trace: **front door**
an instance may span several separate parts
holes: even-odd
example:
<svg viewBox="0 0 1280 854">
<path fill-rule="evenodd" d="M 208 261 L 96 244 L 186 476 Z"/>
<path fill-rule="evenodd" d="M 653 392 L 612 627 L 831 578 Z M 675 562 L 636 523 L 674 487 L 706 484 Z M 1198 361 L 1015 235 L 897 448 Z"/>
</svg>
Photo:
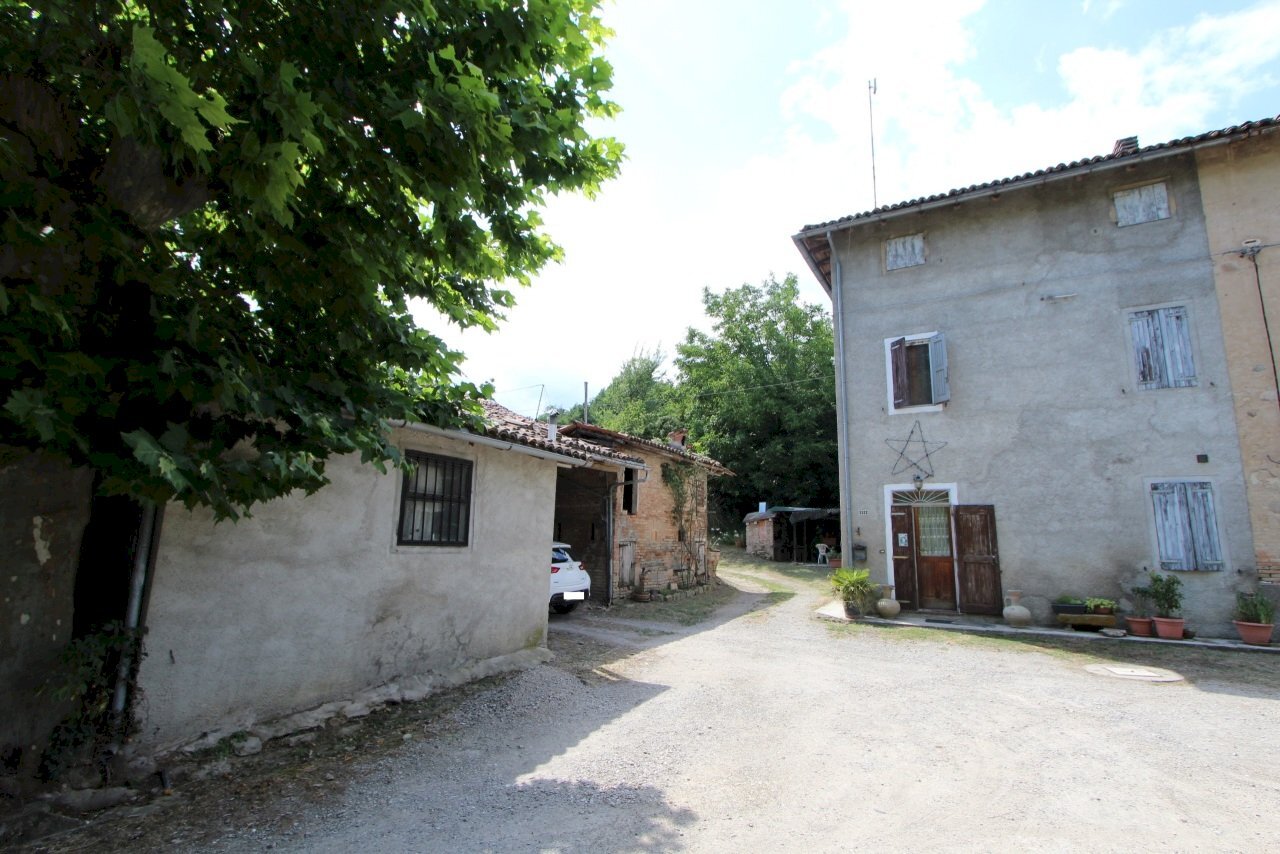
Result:
<svg viewBox="0 0 1280 854">
<path fill-rule="evenodd" d="M 895 592 L 896 598 L 910 608 L 957 611 L 954 562 L 952 543 L 949 492 L 941 490 L 895 492 L 890 512 Z"/>
<path fill-rule="evenodd" d="M 950 505 L 948 492 L 941 490 L 895 492 L 890 510 L 895 597 L 908 608 L 958 611 L 963 613 L 1000 615 L 1003 603 L 995 524 L 994 507 L 987 505 Z"/>
</svg>

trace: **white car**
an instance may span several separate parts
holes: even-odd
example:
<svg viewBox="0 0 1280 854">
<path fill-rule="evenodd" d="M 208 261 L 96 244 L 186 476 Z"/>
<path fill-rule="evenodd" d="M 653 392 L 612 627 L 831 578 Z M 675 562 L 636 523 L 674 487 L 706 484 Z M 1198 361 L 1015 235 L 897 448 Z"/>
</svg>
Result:
<svg viewBox="0 0 1280 854">
<path fill-rule="evenodd" d="M 591 580 L 581 563 L 572 559 L 570 552 L 571 545 L 560 542 L 553 542 L 550 581 L 550 607 L 560 614 L 571 612 L 581 602 L 590 597 Z"/>
</svg>

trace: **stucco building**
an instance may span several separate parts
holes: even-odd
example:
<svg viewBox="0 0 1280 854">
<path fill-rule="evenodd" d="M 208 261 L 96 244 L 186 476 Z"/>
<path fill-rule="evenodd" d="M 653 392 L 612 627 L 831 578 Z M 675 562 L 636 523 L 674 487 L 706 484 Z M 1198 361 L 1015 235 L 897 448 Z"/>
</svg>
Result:
<svg viewBox="0 0 1280 854">
<path fill-rule="evenodd" d="M 557 436 L 491 402 L 485 431 L 446 430 L 420 424 L 402 424 L 392 436 L 412 467 L 381 472 L 353 455 L 328 461 L 330 484 L 309 496 L 294 494 L 260 505 L 237 523 L 216 523 L 212 512 L 172 503 L 160 509 L 109 513 L 111 526 L 133 523 L 121 541 L 131 544 L 108 560 L 85 547 L 105 506 L 92 497 L 92 475 L 34 455 L 0 467 L 0 485 L 6 493 L 0 524 L 11 546 L 6 593 L 0 608 L 0 661 L 6 689 L 0 692 L 0 776 L 22 781 L 35 774 L 52 728 L 72 708 L 51 703 L 40 692 L 69 641 L 90 636 L 112 620 L 144 631 L 143 656 L 114 680 L 120 708 L 136 721 L 135 744 L 151 752 L 211 743 L 241 731 L 265 739 L 340 714 L 359 714 L 382 702 L 413 699 L 452 684 L 545 660 L 550 556 L 560 471 L 592 470 L 601 478 L 624 481 L 624 472 L 645 469 L 639 457 L 563 435 Z"/>
<path fill-rule="evenodd" d="M 1045 621 L 1050 601 L 1061 594 L 1123 598 L 1148 568 L 1180 572 L 1189 626 L 1205 634 L 1228 635 L 1235 591 L 1252 587 L 1275 560 L 1278 421 L 1273 348 L 1268 348 L 1267 307 L 1275 320 L 1276 204 L 1280 191 L 1276 120 L 1266 120 L 1149 147 L 1121 139 L 1110 154 L 883 208 L 802 229 L 794 242 L 834 303 L 843 542 L 867 541 L 873 577 L 895 584 L 898 598 L 909 608 L 996 614 L 1011 588 Z"/>
</svg>

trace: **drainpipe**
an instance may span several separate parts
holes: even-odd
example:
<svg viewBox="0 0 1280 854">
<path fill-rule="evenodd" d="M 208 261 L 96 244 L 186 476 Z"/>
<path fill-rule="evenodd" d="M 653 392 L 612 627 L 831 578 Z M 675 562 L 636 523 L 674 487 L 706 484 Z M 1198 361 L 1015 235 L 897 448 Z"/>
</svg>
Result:
<svg viewBox="0 0 1280 854">
<path fill-rule="evenodd" d="M 842 307 L 842 270 L 834 242 L 833 231 L 827 230 L 826 236 L 832 259 L 832 288 L 835 351 L 834 358 L 835 363 L 837 418 L 837 453 L 840 505 L 841 535 L 841 554 L 850 554 L 854 537 L 851 473 L 847 436 L 849 412 L 845 381 L 846 375 L 844 323 Z M 890 566 L 885 572 L 890 576 L 892 570 Z M 887 583 L 893 583 L 891 576 Z"/>
<path fill-rule="evenodd" d="M 1267 313 L 1266 300 L 1260 277 L 1260 271 L 1258 257 L 1263 247 L 1258 240 L 1250 240 L 1245 242 L 1239 254 L 1243 257 L 1247 257 L 1252 263 L 1255 273 L 1255 284 L 1259 300 L 1260 313 L 1263 324 L 1268 351 L 1273 371 L 1273 382 L 1277 395 L 1277 405 L 1280 406 L 1280 373 L 1277 369 L 1274 346 Z"/>
<path fill-rule="evenodd" d="M 160 511 L 153 502 L 143 502 L 143 511 L 139 527 L 138 538 L 132 571 L 125 621 L 125 627 L 131 633 L 136 633 L 141 628 L 143 604 L 148 583 L 154 539 Z M 130 675 L 134 665 L 134 656 L 128 650 L 120 657 L 110 710 L 113 718 L 118 720 L 125 712 L 130 684 Z"/>
</svg>

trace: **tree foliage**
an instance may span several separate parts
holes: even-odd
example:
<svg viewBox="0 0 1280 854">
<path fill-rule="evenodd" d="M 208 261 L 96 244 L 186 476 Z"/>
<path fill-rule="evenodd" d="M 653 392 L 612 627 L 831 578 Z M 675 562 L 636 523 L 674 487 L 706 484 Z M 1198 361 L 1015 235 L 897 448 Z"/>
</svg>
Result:
<svg viewBox="0 0 1280 854">
<path fill-rule="evenodd" d="M 823 307 L 800 303 L 796 277 L 788 275 L 781 283 L 772 277 L 757 286 L 746 284 L 719 294 L 704 289 L 704 309 L 713 322 L 711 333 L 690 328 L 677 353 L 679 411 L 698 448 L 736 471 L 737 477 L 716 479 L 713 486 L 721 508 L 735 515 L 755 508 L 759 501 L 786 505 L 833 507 L 838 505 L 833 331 L 829 317 Z"/>
<path fill-rule="evenodd" d="M 609 429 L 648 439 L 663 439 L 679 425 L 673 396 L 674 386 L 664 375 L 665 354 L 659 349 L 652 352 L 640 351 L 623 365 L 617 376 L 591 400 L 588 415 L 593 423 Z M 581 416 L 580 405 L 575 414 Z"/>
<path fill-rule="evenodd" d="M 378 462 L 396 457 L 386 435 L 390 420 L 417 419 L 450 426 L 466 423 L 482 390 L 456 380 L 461 356 L 410 318 L 409 300 L 426 299 L 453 324 L 492 328 L 514 298 L 501 282 L 524 282 L 559 251 L 541 231 L 537 208 L 547 192 L 590 191 L 617 171 L 621 147 L 584 130 L 587 117 L 609 115 L 610 68 L 599 54 L 606 33 L 595 14 L 598 0 L 431 0 L 337 0 L 321 3 L 245 3 L 220 0 L 11 0 L 0 7 L 0 173 L 3 239 L 0 248 L 0 443 L 21 449 L 43 449 L 101 472 L 104 491 L 211 505 L 222 515 L 296 488 L 320 487 L 326 457 L 351 451 Z"/>
</svg>

